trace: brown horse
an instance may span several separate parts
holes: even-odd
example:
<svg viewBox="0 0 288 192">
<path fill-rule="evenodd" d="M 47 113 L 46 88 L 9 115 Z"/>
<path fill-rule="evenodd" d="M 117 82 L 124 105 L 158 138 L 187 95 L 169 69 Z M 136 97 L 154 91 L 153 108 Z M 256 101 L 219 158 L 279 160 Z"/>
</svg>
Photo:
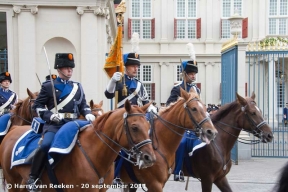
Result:
<svg viewBox="0 0 288 192">
<path fill-rule="evenodd" d="M 207 115 L 205 106 L 202 103 L 197 93 L 192 88 L 189 93 L 188 93 L 181 88 L 181 96 L 178 101 L 160 110 L 159 115 L 154 121 L 154 127 L 152 126 L 150 135 L 151 137 L 156 156 L 156 161 L 154 165 L 146 169 L 139 169 L 135 167 L 132 167 L 136 177 L 141 184 L 145 184 L 149 191 L 156 192 L 160 192 L 163 188 L 174 168 L 175 160 L 175 153 L 179 145 L 185 130 L 191 130 L 195 131 L 200 127 L 200 136 L 203 141 L 208 143 L 215 138 L 217 132 L 210 119 Z M 128 188 L 123 190 L 136 191 L 137 189 L 130 178 L 124 166 L 121 167 L 120 177 L 124 183 L 129 183 Z"/>
<path fill-rule="evenodd" d="M 138 161 L 133 163 L 138 163 L 141 168 L 152 166 L 155 160 L 155 155 L 148 134 L 150 126 L 145 117 L 144 111 L 149 107 L 150 103 L 142 107 L 135 106 L 131 106 L 129 101 L 125 101 L 125 108 L 119 109 L 105 113 L 94 121 L 93 125 L 80 132 L 78 139 L 79 145 L 74 147 L 70 154 L 64 156 L 62 160 L 57 165 L 54 170 L 60 185 L 71 186 L 63 191 L 75 192 L 86 191 L 97 191 L 102 187 L 106 187 L 101 184 L 109 173 L 109 169 L 116 158 L 121 148 L 131 148 L 130 152 L 132 157 L 135 157 Z M 12 185 L 12 189 L 8 190 L 11 192 L 21 191 L 21 189 L 13 187 L 19 184 L 23 184 L 27 181 L 30 170 L 30 165 L 17 165 L 10 170 L 12 150 L 15 143 L 21 135 L 31 128 L 28 126 L 19 126 L 8 133 L 4 139 L 0 149 L 0 153 L 3 171 L 3 175 L 7 183 Z M 45 169 L 41 177 L 42 187 L 48 186 L 42 189 L 43 192 L 50 191 L 56 191 L 51 186 Z"/>
<path fill-rule="evenodd" d="M 38 92 L 32 93 L 27 87 L 27 91 L 28 97 L 23 100 L 20 100 L 16 103 L 15 108 L 10 112 L 14 115 L 11 116 L 11 127 L 15 125 L 21 126 L 24 125 L 30 125 L 34 116 L 35 117 L 38 115 L 32 110 L 32 106 L 38 95 Z"/>
<path fill-rule="evenodd" d="M 92 113 L 96 118 L 102 115 L 103 113 L 104 115 L 104 110 L 102 109 L 103 101 L 104 100 L 100 101 L 100 102 L 99 104 L 95 104 L 93 100 L 93 98 L 90 102 L 90 106 Z"/>
<path fill-rule="evenodd" d="M 218 132 L 216 139 L 211 142 L 211 144 L 194 151 L 192 157 L 185 158 L 188 162 L 184 164 L 184 174 L 191 176 L 190 173 L 193 172 L 194 177 L 201 179 L 202 192 L 211 192 L 213 182 L 222 192 L 231 192 L 232 190 L 226 177 L 230 170 L 232 163 L 230 158 L 231 150 L 236 142 L 241 130 L 251 133 L 260 139 L 264 143 L 272 141 L 273 135 L 270 127 L 264 120 L 262 114 L 255 101 L 255 94 L 253 92 L 251 97 L 244 98 L 237 94 L 237 100 L 221 107 L 217 112 L 212 115 L 212 121 Z M 186 165 L 188 164 L 192 166 L 192 170 L 188 171 Z"/>
</svg>

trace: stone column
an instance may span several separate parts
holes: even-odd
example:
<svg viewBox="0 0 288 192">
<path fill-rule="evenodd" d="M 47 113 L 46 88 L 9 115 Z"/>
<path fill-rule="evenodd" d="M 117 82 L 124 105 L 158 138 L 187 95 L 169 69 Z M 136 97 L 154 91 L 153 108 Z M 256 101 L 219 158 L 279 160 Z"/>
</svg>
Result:
<svg viewBox="0 0 288 192">
<path fill-rule="evenodd" d="M 266 6 L 266 3 L 263 3 L 263 1 L 259 2 L 260 3 L 257 3 L 258 8 L 257 8 L 258 10 L 254 9 L 257 11 L 254 11 L 259 13 L 259 19 L 258 26 L 260 27 L 255 27 L 254 30 L 255 28 L 259 30 L 258 33 L 258 40 L 260 40 L 264 38 L 265 38 L 266 34 L 266 26 L 270 25 L 269 24 L 267 13 L 269 11 Z M 265 11 L 266 10 L 268 11 Z M 263 22 L 260 22 L 261 21 Z"/>
<path fill-rule="evenodd" d="M 277 120 L 278 118 L 276 117 L 277 109 L 277 86 L 275 76 L 275 62 L 277 62 L 277 59 L 275 58 L 269 58 L 269 60 L 267 60 L 269 66 L 268 67 L 268 74 L 265 75 L 269 76 L 268 78 L 268 84 L 269 86 L 267 91 L 269 96 L 268 105 L 269 112 L 268 123 L 270 124 L 274 122 L 272 121 L 278 122 Z"/>
<path fill-rule="evenodd" d="M 213 37 L 213 25 L 214 27 L 213 20 L 213 6 L 212 6 L 214 1 L 212 0 L 206 0 L 207 5 L 212 5 L 210 6 L 206 6 L 206 20 L 203 20 L 203 17 L 202 20 L 202 24 L 205 24 L 206 26 L 206 33 L 205 48 L 205 52 L 206 54 L 210 54 L 215 52 L 214 48 Z M 202 30 L 204 28 L 203 26 Z M 202 1 L 201 3 L 203 3 Z"/>
<path fill-rule="evenodd" d="M 76 11 L 81 17 L 81 51 L 80 55 L 81 67 L 81 83 L 83 84 L 87 101 L 88 103 L 92 98 L 96 104 L 97 103 L 104 99 L 104 93 L 107 80 L 106 73 L 102 70 L 105 63 L 105 55 L 107 48 L 107 41 L 105 27 L 106 29 L 105 19 L 109 17 L 109 12 L 108 8 L 100 6 L 94 6 L 92 7 L 77 7 Z M 85 85 L 90 85 L 93 84 L 93 89 L 85 89 Z"/>
<path fill-rule="evenodd" d="M 259 28 L 258 26 L 262 25 L 259 23 L 263 23 L 264 22 L 259 22 L 259 17 L 261 13 L 259 12 L 266 12 L 259 9 L 259 1 L 257 0 L 255 0 L 251 3 L 253 4 L 252 6 L 252 10 L 255 10 L 252 15 L 253 15 L 252 19 L 253 18 L 252 22 L 254 27 L 252 29 L 252 42 L 257 41 L 258 39 Z M 249 19 L 251 18 L 248 18 L 248 25 L 249 23 Z M 248 29 L 249 31 L 249 26 Z M 250 30 L 251 32 L 251 29 Z"/>
<path fill-rule="evenodd" d="M 238 51 L 237 55 L 238 69 L 237 67 L 238 74 L 238 78 L 237 80 L 238 84 L 237 91 L 240 96 L 245 97 L 245 92 L 246 74 L 246 48 L 248 44 L 244 42 L 239 42 L 238 45 Z"/>
<path fill-rule="evenodd" d="M 205 71 L 206 69 L 205 75 L 206 73 L 205 79 L 206 77 L 205 82 L 206 82 L 205 87 L 205 91 L 206 95 L 205 102 L 206 105 L 210 103 L 214 103 L 214 99 L 213 98 L 215 97 L 213 89 L 213 83 L 210 81 L 213 81 L 213 67 L 215 64 L 211 62 L 207 62 L 203 65 L 205 65 Z M 202 90 L 204 88 L 203 86 Z"/>
<path fill-rule="evenodd" d="M 35 16 L 39 10 L 36 5 L 27 6 L 23 6 L 13 5 L 13 9 L 18 19 L 18 50 L 19 54 L 18 67 L 18 74 L 19 80 L 18 84 L 19 88 L 18 94 L 19 98 L 23 98 L 27 97 L 27 93 L 26 89 L 28 88 L 32 91 L 37 91 L 36 88 L 37 79 L 35 75 L 36 73 L 36 39 L 35 20 Z M 14 62 L 17 63 L 17 61 Z"/>
<path fill-rule="evenodd" d="M 162 32 L 158 34 L 162 35 L 161 36 L 160 44 L 160 48 L 159 53 L 162 54 L 167 54 L 169 51 L 168 34 L 168 17 L 169 13 L 168 4 L 169 6 L 168 0 L 161 0 L 161 19 L 161 20 L 157 22 L 159 22 L 161 23 L 161 27 L 158 29 Z M 174 23 L 173 24 L 173 29 L 174 31 Z M 173 36 L 174 36 L 174 32 L 173 31 Z M 174 20 L 172 21 L 174 22 Z M 156 29 L 156 26 L 155 27 Z"/>
</svg>

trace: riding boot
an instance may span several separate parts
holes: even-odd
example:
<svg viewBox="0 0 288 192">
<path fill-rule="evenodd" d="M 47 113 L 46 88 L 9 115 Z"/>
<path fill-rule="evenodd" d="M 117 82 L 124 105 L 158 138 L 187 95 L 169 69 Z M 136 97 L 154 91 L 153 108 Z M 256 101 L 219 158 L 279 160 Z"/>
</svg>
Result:
<svg viewBox="0 0 288 192">
<path fill-rule="evenodd" d="M 47 156 L 45 152 L 39 147 L 36 151 L 32 161 L 31 170 L 28 181 L 27 180 L 28 190 L 29 192 L 33 192 L 37 191 L 36 184 L 39 178 L 39 176 L 41 172 L 44 167 L 45 163 L 45 160 Z"/>
</svg>

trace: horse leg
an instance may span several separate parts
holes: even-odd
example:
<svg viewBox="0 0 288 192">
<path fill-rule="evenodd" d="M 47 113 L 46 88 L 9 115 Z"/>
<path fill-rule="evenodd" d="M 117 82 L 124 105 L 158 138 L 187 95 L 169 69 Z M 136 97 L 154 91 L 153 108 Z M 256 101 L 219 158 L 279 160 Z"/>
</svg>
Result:
<svg viewBox="0 0 288 192">
<path fill-rule="evenodd" d="M 217 187 L 223 192 L 232 192 L 232 190 L 229 184 L 226 176 L 225 176 L 220 179 L 218 179 L 214 182 Z"/>
<path fill-rule="evenodd" d="M 213 184 L 212 180 L 208 179 L 209 180 L 205 179 L 201 179 L 201 182 L 202 192 L 211 192 L 212 190 L 212 184 Z"/>
</svg>

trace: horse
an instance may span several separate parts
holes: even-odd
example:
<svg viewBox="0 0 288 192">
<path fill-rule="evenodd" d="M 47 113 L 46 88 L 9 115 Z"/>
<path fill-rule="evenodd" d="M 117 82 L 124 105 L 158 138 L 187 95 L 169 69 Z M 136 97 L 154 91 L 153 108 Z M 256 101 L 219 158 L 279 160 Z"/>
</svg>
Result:
<svg viewBox="0 0 288 192">
<path fill-rule="evenodd" d="M 92 98 L 90 101 L 91 102 L 89 102 L 92 113 L 96 118 L 102 115 L 103 113 L 104 115 L 104 110 L 102 109 L 103 101 L 102 99 L 99 103 L 100 104 L 95 104 Z"/>
<path fill-rule="evenodd" d="M 242 129 L 243 130 L 261 139 L 259 140 L 264 143 L 271 142 L 273 138 L 273 135 L 270 126 L 265 122 L 260 109 L 256 106 L 254 91 L 251 96 L 244 98 L 237 94 L 237 99 L 233 102 L 223 106 L 211 116 L 212 121 L 218 132 L 217 137 L 212 141 L 210 145 L 207 145 L 194 151 L 192 157 L 186 157 L 184 163 L 183 162 L 184 175 L 188 176 L 192 176 L 201 180 L 202 192 L 211 192 L 213 182 L 222 192 L 231 192 L 232 190 L 226 177 L 229 172 L 232 165 L 231 158 L 230 160 L 231 151 Z"/>
<path fill-rule="evenodd" d="M 181 88 L 181 97 L 175 102 L 166 107 L 160 109 L 159 114 L 155 120 L 150 132 L 150 136 L 156 156 L 156 161 L 154 165 L 146 169 L 138 169 L 133 166 L 133 170 L 138 181 L 137 183 L 145 184 L 149 191 L 156 192 L 162 191 L 164 186 L 173 170 L 174 170 L 175 157 L 175 153 L 179 145 L 185 130 L 190 130 L 195 131 L 200 128 L 200 136 L 203 141 L 208 143 L 215 138 L 217 132 L 207 114 L 205 106 L 201 101 L 197 93 L 194 89 L 190 89 L 189 94 Z M 136 181 L 130 178 L 124 166 L 123 165 L 120 174 L 120 178 L 125 184 L 129 184 L 127 188 L 123 191 L 136 191 L 138 184 L 134 184 Z"/>
<path fill-rule="evenodd" d="M 278 184 L 275 186 L 274 191 L 277 192 L 287 192 L 288 190 L 288 163 L 282 168 L 282 169 L 280 174 L 278 178 Z"/>
<path fill-rule="evenodd" d="M 80 132 L 78 138 L 77 143 L 69 154 L 65 155 L 57 164 L 54 170 L 60 185 L 70 187 L 64 190 L 69 192 L 88 191 L 98 191 L 103 185 L 103 181 L 109 174 L 109 169 L 116 158 L 120 149 L 130 147 L 131 150 L 125 149 L 138 161 L 133 163 L 141 168 L 152 166 L 155 160 L 155 156 L 148 133 L 150 126 L 145 117 L 145 112 L 151 103 L 149 103 L 141 107 L 131 105 L 127 99 L 125 107 L 116 110 L 107 112 L 95 120 L 92 125 Z M 16 186 L 25 185 L 30 171 L 30 165 L 20 165 L 14 166 L 10 170 L 12 151 L 15 142 L 31 127 L 27 126 L 19 126 L 8 133 L 4 139 L 0 149 L 0 154 L 3 171 L 3 178 L 12 188 L 8 191 L 13 192 L 22 191 Z M 41 176 L 42 186 L 49 186 L 42 188 L 42 192 L 51 191 L 55 191 L 55 189 L 50 187 L 46 169 Z"/>
<path fill-rule="evenodd" d="M 11 119 L 11 127 L 15 125 L 21 126 L 24 125 L 30 125 L 33 119 L 33 117 L 35 117 L 38 115 L 32 110 L 32 106 L 38 95 L 38 92 L 32 93 L 27 87 L 27 91 L 28 97 L 23 100 L 19 100 L 16 104 L 14 109 L 12 110 L 11 111 L 12 114 Z"/>
</svg>

